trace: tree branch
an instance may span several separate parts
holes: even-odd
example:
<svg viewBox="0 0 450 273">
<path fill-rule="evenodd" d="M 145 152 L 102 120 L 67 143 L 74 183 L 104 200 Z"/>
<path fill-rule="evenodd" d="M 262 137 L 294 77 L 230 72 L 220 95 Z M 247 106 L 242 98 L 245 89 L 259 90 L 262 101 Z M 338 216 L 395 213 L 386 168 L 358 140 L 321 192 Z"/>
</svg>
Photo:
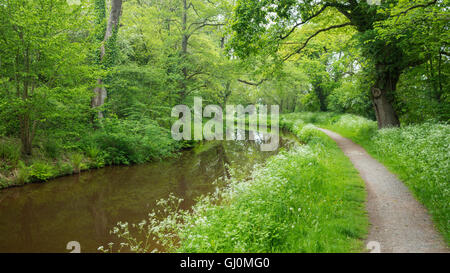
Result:
<svg viewBox="0 0 450 273">
<path fill-rule="evenodd" d="M 308 44 L 314 37 L 323 32 L 325 32 L 334 29 L 345 27 L 353 24 L 349 22 L 346 23 L 338 25 L 334 25 L 317 31 L 306 40 L 301 47 L 300 47 L 295 51 L 288 55 L 283 58 L 284 61 L 288 60 L 291 57 L 296 54 L 300 53 Z"/>
<path fill-rule="evenodd" d="M 399 13 L 392 16 L 390 17 L 397 17 L 403 15 L 404 15 L 410 11 L 417 8 L 424 8 L 428 7 L 437 3 L 437 0 L 435 0 L 433 1 L 425 4 L 421 4 L 415 5 Z"/>
<path fill-rule="evenodd" d="M 326 10 L 326 8 L 330 6 L 329 4 L 325 4 L 319 11 L 314 14 L 303 21 L 296 24 L 292 27 L 288 33 L 284 35 L 280 35 L 280 39 L 283 40 L 290 36 L 294 31 L 296 28 L 308 22 L 314 18 L 318 16 L 324 11 Z"/>
<path fill-rule="evenodd" d="M 192 2 L 187 6 L 186 10 L 187 9 L 188 9 L 192 7 L 192 8 L 198 17 L 200 17 L 200 16 Z"/>
<path fill-rule="evenodd" d="M 450 53 L 442 50 L 441 49 L 440 54 L 444 55 L 448 57 L 450 57 Z"/>
<path fill-rule="evenodd" d="M 263 79 L 256 83 L 251 82 L 244 80 L 238 79 L 238 81 L 245 84 L 254 86 L 258 86 L 263 83 L 263 82 L 267 80 L 268 79 Z"/>
<path fill-rule="evenodd" d="M 198 72 L 195 72 L 192 74 L 186 77 L 187 81 L 188 80 L 192 78 L 197 75 L 206 74 L 206 75 L 209 74 L 201 71 L 196 71 Z"/>
<path fill-rule="evenodd" d="M 195 28 L 190 32 L 189 36 L 196 32 L 198 30 L 206 26 L 222 26 L 225 24 L 221 23 L 212 23 L 202 22 L 204 23 L 199 23 L 199 26 Z M 193 23 L 192 23 L 191 26 L 195 24 Z"/>
</svg>

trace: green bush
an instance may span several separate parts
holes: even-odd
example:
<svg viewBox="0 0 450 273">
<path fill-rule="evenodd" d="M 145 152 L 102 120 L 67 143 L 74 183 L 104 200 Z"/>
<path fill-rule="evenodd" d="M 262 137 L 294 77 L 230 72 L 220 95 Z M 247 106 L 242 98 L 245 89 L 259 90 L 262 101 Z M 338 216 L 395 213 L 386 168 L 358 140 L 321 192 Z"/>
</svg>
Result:
<svg viewBox="0 0 450 273">
<path fill-rule="evenodd" d="M 56 167 L 58 171 L 58 175 L 68 175 L 73 174 L 73 165 L 69 163 L 65 163 L 61 161 L 58 161 Z"/>
<path fill-rule="evenodd" d="M 88 146 L 85 148 L 85 152 L 88 157 L 92 159 L 95 159 L 100 155 L 101 151 L 96 145 L 91 145 L 93 146 Z"/>
<path fill-rule="evenodd" d="M 78 173 L 80 172 L 82 167 L 83 155 L 79 153 L 74 153 L 76 154 L 72 154 L 70 160 L 73 170 L 74 173 Z"/>
<path fill-rule="evenodd" d="M 106 164 L 120 164 L 143 163 L 153 159 L 157 159 L 169 156 L 177 149 L 179 144 L 171 138 L 169 131 L 162 128 L 152 121 L 146 120 L 142 120 L 138 121 L 132 120 L 105 119 L 102 124 L 102 128 L 87 136 L 81 142 L 81 149 L 85 151 L 90 157 Z"/>
<path fill-rule="evenodd" d="M 292 123 L 300 121 L 304 123 L 323 124 L 330 124 L 334 122 L 339 119 L 340 115 L 337 114 L 332 112 L 297 112 L 299 113 L 295 113 L 285 114 L 281 116 L 281 122 L 287 123 L 291 122 Z"/>
<path fill-rule="evenodd" d="M 60 141 L 54 140 L 56 139 L 47 138 L 42 142 L 41 147 L 43 151 L 45 156 L 49 158 L 54 159 L 58 158 L 61 154 L 62 153 L 62 149 Z"/>
<path fill-rule="evenodd" d="M 16 171 L 16 179 L 19 184 L 23 184 L 29 182 L 30 180 L 30 169 L 26 166 L 24 162 L 19 160 L 18 165 L 18 167 Z"/>
<path fill-rule="evenodd" d="M 328 128 L 337 130 L 342 133 L 346 136 L 358 141 L 365 141 L 369 139 L 376 134 L 378 129 L 376 121 L 372 121 L 362 117 L 348 114 L 344 114 L 333 120 L 328 123 Z"/>
<path fill-rule="evenodd" d="M 27 168 L 29 168 L 29 175 L 30 179 L 40 181 L 45 181 L 57 175 L 57 173 L 54 167 L 48 163 L 44 162 L 36 162 Z"/>
<path fill-rule="evenodd" d="M 94 144 L 93 146 L 89 146 L 85 148 L 85 152 L 86 154 L 89 158 L 89 167 L 92 168 L 100 168 L 104 166 L 105 166 L 105 162 L 104 157 L 106 156 L 106 152 L 101 153 L 103 152 L 96 146 Z"/>
<path fill-rule="evenodd" d="M 14 166 L 17 164 L 20 157 L 20 144 L 19 144 L 15 141 L 8 139 L 0 139 L 0 161 L 5 162 L 3 163 L 8 164 Z"/>
</svg>

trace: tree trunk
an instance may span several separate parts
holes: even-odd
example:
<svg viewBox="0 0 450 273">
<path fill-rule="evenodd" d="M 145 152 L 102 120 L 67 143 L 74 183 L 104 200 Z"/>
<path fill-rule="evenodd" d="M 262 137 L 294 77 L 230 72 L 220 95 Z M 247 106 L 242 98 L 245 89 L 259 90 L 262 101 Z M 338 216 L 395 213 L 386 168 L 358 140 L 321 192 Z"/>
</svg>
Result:
<svg viewBox="0 0 450 273">
<path fill-rule="evenodd" d="M 105 46 L 106 44 L 113 34 L 115 29 L 119 28 L 119 19 L 121 12 L 122 4 L 122 0 L 111 0 L 111 9 L 107 24 L 106 30 L 102 44 L 100 48 L 100 62 L 104 61 L 104 55 L 105 57 L 106 50 Z M 91 101 L 91 107 L 95 108 L 103 105 L 107 96 L 107 92 L 103 85 L 103 81 L 100 77 L 97 81 L 97 85 L 94 89 L 94 96 Z M 103 119 L 103 113 L 100 111 L 98 111 L 98 117 Z"/>
<path fill-rule="evenodd" d="M 187 65 L 187 52 L 189 36 L 187 32 L 187 11 L 188 9 L 187 0 L 183 0 L 183 4 L 182 21 L 181 25 L 182 27 L 182 38 L 181 45 L 182 67 L 182 71 L 183 77 L 181 85 L 181 89 L 179 95 L 179 102 L 182 103 L 186 97 L 187 95 L 187 80 L 188 76 Z"/>
<path fill-rule="evenodd" d="M 24 156 L 28 156 L 32 155 L 32 139 L 30 131 L 30 118 L 28 113 L 26 113 L 21 117 L 20 124 L 21 131 L 20 133 L 22 148 L 21 146 L 21 151 Z"/>
<path fill-rule="evenodd" d="M 313 86 L 315 92 L 318 98 L 320 107 L 320 111 L 324 111 L 323 112 L 327 111 L 326 99 L 326 95 L 324 93 L 322 86 L 319 84 L 315 84 L 315 86 Z"/>
<path fill-rule="evenodd" d="M 20 95 L 22 100 L 25 104 L 26 109 L 20 116 L 20 136 L 22 145 L 21 150 L 22 155 L 27 156 L 32 156 L 32 143 L 34 135 L 34 130 L 32 129 L 31 122 L 32 124 L 29 103 L 29 99 L 30 77 L 26 76 L 23 79 L 23 89 L 20 93 L 20 88 L 18 84 L 18 91 Z M 30 54 L 29 49 L 27 46 L 24 57 L 24 67 L 28 76 L 30 71 Z"/>
<path fill-rule="evenodd" d="M 97 79 L 97 85 L 94 89 L 94 94 L 96 95 L 92 98 L 91 103 L 91 107 L 94 108 L 98 107 L 103 105 L 107 96 L 107 92 L 105 88 L 103 87 L 103 83 L 101 78 Z M 103 118 L 103 113 L 100 111 L 98 111 L 98 117 L 99 119 Z"/>
<path fill-rule="evenodd" d="M 377 65 L 376 68 L 377 73 L 377 77 L 376 82 L 371 91 L 372 95 L 372 100 L 379 128 L 398 127 L 400 123 L 394 108 L 393 109 L 394 94 L 398 80 L 400 75 L 400 71 L 386 71 L 383 65 Z"/>
</svg>

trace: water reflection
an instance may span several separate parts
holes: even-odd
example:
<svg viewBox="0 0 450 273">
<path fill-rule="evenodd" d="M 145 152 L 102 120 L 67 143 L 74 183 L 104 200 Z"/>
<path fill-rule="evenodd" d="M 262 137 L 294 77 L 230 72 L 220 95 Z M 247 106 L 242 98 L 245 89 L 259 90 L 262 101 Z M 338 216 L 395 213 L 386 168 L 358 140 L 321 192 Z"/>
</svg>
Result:
<svg viewBox="0 0 450 273">
<path fill-rule="evenodd" d="M 82 252 L 95 252 L 98 246 L 114 240 L 108 231 L 119 221 L 136 222 L 146 218 L 158 199 L 165 198 L 172 192 L 185 200 L 182 204 L 182 208 L 190 208 L 197 196 L 214 190 L 216 186 L 211 182 L 231 174 L 228 166 L 233 169 L 236 175 L 245 176 L 249 174 L 255 164 L 260 163 L 276 152 L 261 152 L 257 143 L 247 140 L 242 141 L 209 141 L 201 143 L 191 150 L 182 152 L 180 157 L 153 163 L 133 166 L 109 167 L 97 170 L 93 170 L 76 175 L 58 178 L 41 184 L 31 184 L 24 187 L 7 189 L 0 191 L 0 252 L 68 252 L 65 248 L 68 241 L 80 241 Z M 280 140 L 280 147 L 287 147 L 293 143 L 292 137 L 281 135 Z"/>
</svg>

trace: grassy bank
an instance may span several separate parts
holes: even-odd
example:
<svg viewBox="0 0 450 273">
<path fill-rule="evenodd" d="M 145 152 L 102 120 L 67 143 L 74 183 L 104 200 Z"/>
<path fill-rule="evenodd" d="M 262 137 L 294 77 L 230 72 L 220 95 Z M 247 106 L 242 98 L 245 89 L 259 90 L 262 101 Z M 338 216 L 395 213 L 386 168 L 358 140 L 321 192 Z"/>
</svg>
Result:
<svg viewBox="0 0 450 273">
<path fill-rule="evenodd" d="M 28 157 L 21 157 L 19 140 L 11 138 L 0 138 L 0 188 L 22 185 L 27 183 L 44 181 L 56 177 L 80 172 L 84 170 L 103 167 L 109 165 L 122 165 L 137 164 L 159 159 L 173 155 L 176 151 L 182 147 L 183 143 L 174 141 L 171 137 L 170 131 L 159 126 L 154 122 L 147 120 L 136 121 L 130 120 L 105 119 L 97 130 L 86 130 L 82 135 L 71 136 L 67 134 L 60 135 L 56 132 L 49 136 L 38 136 L 33 146 L 33 155 Z"/>
<path fill-rule="evenodd" d="M 217 191 L 214 195 L 201 198 L 191 211 L 178 211 L 178 202 L 174 199 L 160 201 L 161 211 L 164 216 L 162 222 L 157 212 L 150 214 L 150 219 L 134 226 L 129 226 L 125 223 L 120 223 L 113 231 L 125 241 L 122 247 L 130 248 L 134 251 L 152 251 L 152 245 L 137 239 L 142 237 L 151 238 L 155 236 L 165 251 L 186 252 L 359 252 L 363 250 L 362 240 L 367 233 L 368 221 L 364 205 L 366 195 L 363 182 L 350 162 L 331 139 L 311 125 L 289 120 L 281 125 L 295 133 L 305 145 L 298 146 L 271 158 L 266 164 L 255 169 L 251 178 L 246 181 L 231 180 L 228 186 Z"/>
<path fill-rule="evenodd" d="M 426 206 L 438 228 L 444 236 L 447 242 L 450 243 L 450 174 L 449 170 L 450 156 L 450 128 L 449 124 L 428 123 L 417 125 L 404 126 L 400 128 L 377 130 L 377 123 L 355 115 L 339 115 L 331 113 L 295 113 L 284 116 L 285 120 L 300 119 L 306 122 L 311 122 L 339 133 L 351 139 L 365 148 L 370 154 L 381 162 L 391 171 L 396 174 L 406 184 L 417 199 Z"/>
</svg>

